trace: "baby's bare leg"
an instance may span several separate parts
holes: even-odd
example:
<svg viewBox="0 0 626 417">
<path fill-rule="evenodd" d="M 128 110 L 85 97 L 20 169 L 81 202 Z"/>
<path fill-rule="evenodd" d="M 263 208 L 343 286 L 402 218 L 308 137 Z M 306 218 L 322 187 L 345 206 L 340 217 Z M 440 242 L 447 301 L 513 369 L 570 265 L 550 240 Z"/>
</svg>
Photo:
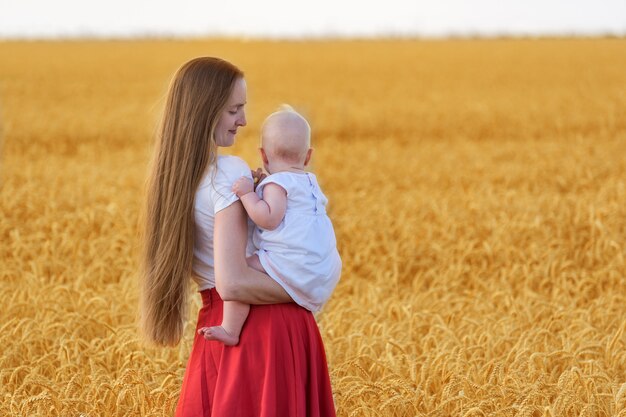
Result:
<svg viewBox="0 0 626 417">
<path fill-rule="evenodd" d="M 249 267 L 263 273 L 267 273 L 266 272 L 260 262 L 258 255 L 254 254 L 246 259 Z"/>
<path fill-rule="evenodd" d="M 221 326 L 205 327 L 198 330 L 198 333 L 203 335 L 208 340 L 215 340 L 220 341 L 226 345 L 233 346 L 238 344 L 240 333 L 249 312 L 250 306 L 247 304 L 235 301 L 225 301 L 223 305 L 223 318 Z M 266 273 L 259 259 L 258 255 L 255 254 L 247 258 L 247 263 L 249 267 L 263 273 Z"/>
<path fill-rule="evenodd" d="M 205 327 L 201 328 L 198 332 L 204 335 L 205 339 L 210 340 L 217 340 L 229 346 L 234 346 L 238 344 L 241 331 L 250 310 L 250 306 L 244 303 L 233 301 L 225 301 L 223 304 L 223 318 L 221 326 Z"/>
</svg>

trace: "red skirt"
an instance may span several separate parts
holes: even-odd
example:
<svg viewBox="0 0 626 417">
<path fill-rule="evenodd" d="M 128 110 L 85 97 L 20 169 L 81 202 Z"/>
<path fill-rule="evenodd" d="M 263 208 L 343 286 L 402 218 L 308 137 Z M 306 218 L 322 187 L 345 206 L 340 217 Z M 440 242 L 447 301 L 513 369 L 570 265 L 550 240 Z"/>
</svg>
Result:
<svg viewBox="0 0 626 417">
<path fill-rule="evenodd" d="M 327 364 L 322 340 L 312 313 L 294 303 L 268 305 L 253 305 L 241 333 L 239 344 L 233 347 L 225 346 L 219 342 L 207 340 L 196 332 L 192 350 L 185 373 L 175 417 L 335 417 L 335 412 Z M 220 325 L 222 318 L 223 302 L 215 289 L 201 291 L 203 306 L 200 310 L 196 329 L 207 326 Z"/>
</svg>

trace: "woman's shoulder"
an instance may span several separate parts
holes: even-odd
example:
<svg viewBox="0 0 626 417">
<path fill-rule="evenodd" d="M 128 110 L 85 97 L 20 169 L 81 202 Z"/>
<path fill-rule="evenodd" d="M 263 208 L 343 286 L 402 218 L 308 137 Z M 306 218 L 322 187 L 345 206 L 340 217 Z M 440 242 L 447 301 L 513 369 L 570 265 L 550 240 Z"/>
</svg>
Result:
<svg viewBox="0 0 626 417">
<path fill-rule="evenodd" d="M 235 171 L 246 171 L 249 175 L 250 168 L 244 160 L 239 157 L 232 155 L 219 155 L 217 161 L 217 166 L 218 170 L 223 171 L 227 173 Z"/>
<path fill-rule="evenodd" d="M 251 172 L 249 167 L 245 161 L 237 156 L 227 155 L 221 156 L 220 154 L 216 163 L 217 169 L 215 177 L 215 181 L 220 181 L 224 180 L 231 183 L 243 176 L 250 177 L 251 179 Z"/>
<path fill-rule="evenodd" d="M 244 176 L 252 178 L 250 169 L 244 160 L 238 157 L 229 155 L 220 155 L 215 163 L 210 166 L 200 183 L 198 189 L 200 191 L 207 190 L 211 193 L 217 190 L 221 193 L 231 188 L 233 183 L 241 177 Z"/>
</svg>

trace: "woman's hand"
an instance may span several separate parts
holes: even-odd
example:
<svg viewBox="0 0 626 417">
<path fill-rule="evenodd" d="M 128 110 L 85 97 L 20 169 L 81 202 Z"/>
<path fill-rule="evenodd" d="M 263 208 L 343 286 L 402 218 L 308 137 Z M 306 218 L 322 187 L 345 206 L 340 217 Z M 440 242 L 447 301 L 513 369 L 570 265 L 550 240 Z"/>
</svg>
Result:
<svg viewBox="0 0 626 417">
<path fill-rule="evenodd" d="M 232 187 L 232 191 L 240 198 L 244 195 L 254 191 L 254 184 L 252 180 L 246 177 L 242 176 L 234 183 Z"/>
</svg>

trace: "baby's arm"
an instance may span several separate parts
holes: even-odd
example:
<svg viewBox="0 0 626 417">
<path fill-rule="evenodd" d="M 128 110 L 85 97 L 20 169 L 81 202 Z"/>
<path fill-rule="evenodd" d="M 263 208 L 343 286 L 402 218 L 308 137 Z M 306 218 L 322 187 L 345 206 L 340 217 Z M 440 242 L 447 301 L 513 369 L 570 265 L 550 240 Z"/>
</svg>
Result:
<svg viewBox="0 0 626 417">
<path fill-rule="evenodd" d="M 234 183 L 233 190 L 240 199 L 245 209 L 249 216 L 256 225 L 267 230 L 274 230 L 281 222 L 285 214 L 287 203 L 287 194 L 284 188 L 274 183 L 269 183 L 264 186 L 262 200 L 253 191 L 253 182 L 248 178 L 242 177 Z"/>
</svg>

